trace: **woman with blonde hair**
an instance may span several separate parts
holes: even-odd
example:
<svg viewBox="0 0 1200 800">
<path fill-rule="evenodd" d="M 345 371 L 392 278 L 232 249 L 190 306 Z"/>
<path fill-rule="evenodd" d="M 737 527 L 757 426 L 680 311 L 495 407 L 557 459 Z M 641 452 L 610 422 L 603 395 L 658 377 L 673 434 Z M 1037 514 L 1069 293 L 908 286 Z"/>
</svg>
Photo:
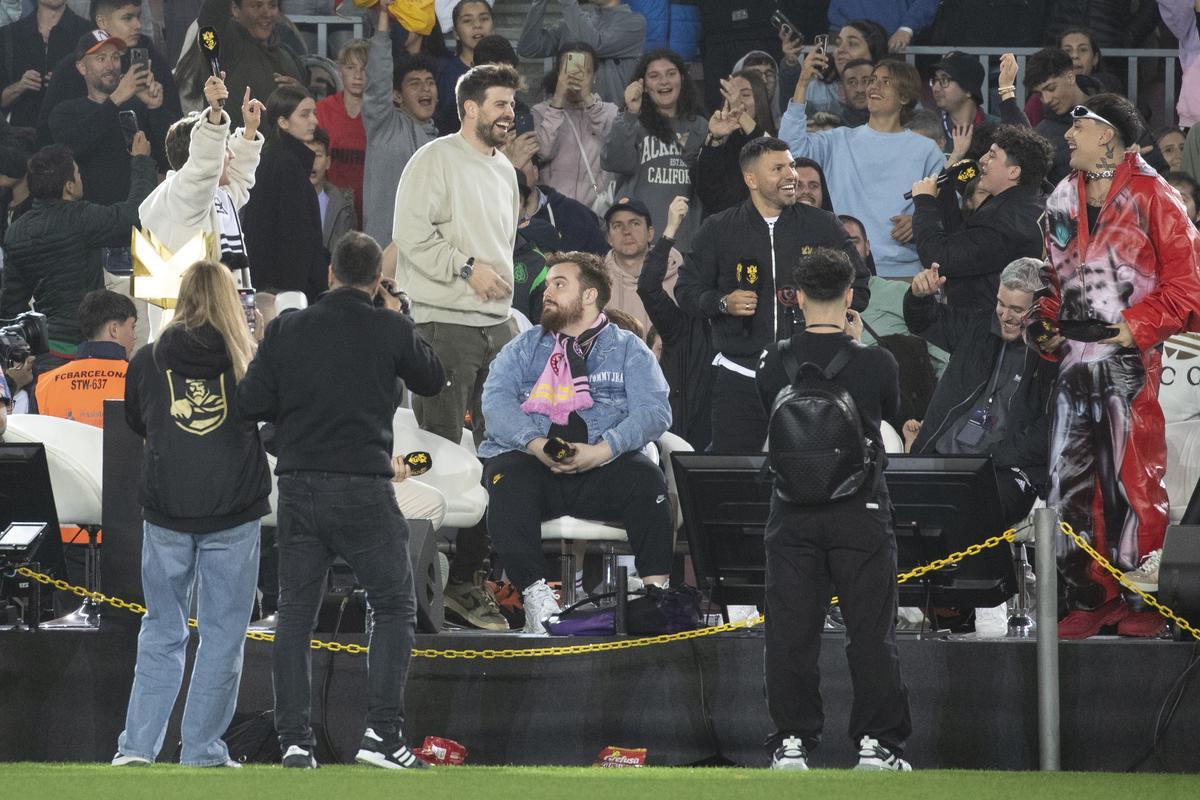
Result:
<svg viewBox="0 0 1200 800">
<path fill-rule="evenodd" d="M 152 764 L 159 753 L 184 674 L 189 633 L 187 624 L 194 593 L 200 639 L 183 714 L 181 764 L 195 766 L 235 766 L 221 737 L 234 714 L 242 666 L 244 636 L 252 611 L 259 561 L 260 518 L 269 513 L 270 480 L 266 458 L 255 424 L 240 417 L 234 401 L 237 384 L 244 376 L 255 347 L 230 271 L 218 262 L 198 261 L 184 272 L 175 316 L 153 346 L 141 348 L 128 366 L 124 411 L 130 427 L 145 439 L 139 497 L 145 518 L 142 558 L 142 582 L 148 610 L 141 624 L 135 673 L 126 719 L 113 766 Z"/>
</svg>

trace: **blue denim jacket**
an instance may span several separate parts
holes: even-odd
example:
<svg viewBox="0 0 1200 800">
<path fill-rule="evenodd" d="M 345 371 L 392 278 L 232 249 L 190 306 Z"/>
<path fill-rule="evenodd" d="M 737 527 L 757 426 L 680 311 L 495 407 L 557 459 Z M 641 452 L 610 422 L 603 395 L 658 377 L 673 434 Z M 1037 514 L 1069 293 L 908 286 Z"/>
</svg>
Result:
<svg viewBox="0 0 1200 800">
<path fill-rule="evenodd" d="M 670 426 L 671 420 L 667 383 L 650 350 L 634 335 L 610 324 L 600 334 L 587 359 L 590 391 L 594 402 L 592 407 L 579 412 L 588 429 L 588 444 L 595 444 L 602 439 L 608 443 L 614 457 L 641 449 L 647 443 L 657 440 Z M 549 417 L 541 414 L 528 414 L 520 408 L 543 371 L 554 347 L 554 336 L 536 326 L 506 344 L 492 363 L 482 394 L 482 404 L 486 425 L 486 437 L 479 449 L 479 455 L 487 459 L 508 451 L 523 451 L 531 440 L 548 434 L 551 424 Z"/>
</svg>

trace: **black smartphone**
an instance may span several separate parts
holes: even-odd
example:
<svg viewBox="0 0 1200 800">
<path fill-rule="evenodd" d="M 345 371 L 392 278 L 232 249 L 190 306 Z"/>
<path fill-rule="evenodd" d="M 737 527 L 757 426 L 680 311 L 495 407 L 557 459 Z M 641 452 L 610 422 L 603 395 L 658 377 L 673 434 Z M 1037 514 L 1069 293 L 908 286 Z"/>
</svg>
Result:
<svg viewBox="0 0 1200 800">
<path fill-rule="evenodd" d="M 130 61 L 130 70 L 140 65 L 144 66 L 148 69 L 150 68 L 149 57 L 149 53 L 147 48 L 136 47 L 130 49 L 129 53 Z"/>
<path fill-rule="evenodd" d="M 256 331 L 256 294 L 255 290 L 251 288 L 238 290 L 241 305 L 249 328 L 252 333 Z"/>
<path fill-rule="evenodd" d="M 1117 336 L 1120 330 L 1101 320 L 1088 319 L 1086 320 L 1059 320 L 1057 324 L 1060 335 L 1065 338 L 1075 341 L 1094 343 Z"/>
<path fill-rule="evenodd" d="M 119 111 L 118 118 L 120 128 L 124 137 L 127 149 L 131 148 L 135 136 L 140 130 L 136 113 L 131 110 L 124 110 Z"/>
<path fill-rule="evenodd" d="M 534 130 L 534 119 L 531 110 L 527 110 L 522 112 L 517 112 L 515 116 L 514 129 L 517 136 L 533 132 Z"/>
<path fill-rule="evenodd" d="M 791 38 L 795 39 L 798 44 L 803 44 L 803 35 L 781 10 L 776 9 L 770 19 L 771 25 L 781 34 L 785 33 Z"/>
</svg>

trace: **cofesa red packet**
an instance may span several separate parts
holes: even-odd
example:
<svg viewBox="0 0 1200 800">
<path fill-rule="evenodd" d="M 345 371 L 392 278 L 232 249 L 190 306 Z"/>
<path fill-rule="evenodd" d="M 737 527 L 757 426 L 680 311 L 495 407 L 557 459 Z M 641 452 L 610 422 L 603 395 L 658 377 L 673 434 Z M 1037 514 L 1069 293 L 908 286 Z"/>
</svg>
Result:
<svg viewBox="0 0 1200 800">
<path fill-rule="evenodd" d="M 416 751 L 417 755 L 430 764 L 443 765 L 464 765 L 467 755 L 467 749 L 458 742 L 441 737 L 427 736 L 421 748 Z"/>
<path fill-rule="evenodd" d="M 610 746 L 601 751 L 594 766 L 606 768 L 641 767 L 645 766 L 647 754 L 647 748 L 629 748 Z"/>
</svg>

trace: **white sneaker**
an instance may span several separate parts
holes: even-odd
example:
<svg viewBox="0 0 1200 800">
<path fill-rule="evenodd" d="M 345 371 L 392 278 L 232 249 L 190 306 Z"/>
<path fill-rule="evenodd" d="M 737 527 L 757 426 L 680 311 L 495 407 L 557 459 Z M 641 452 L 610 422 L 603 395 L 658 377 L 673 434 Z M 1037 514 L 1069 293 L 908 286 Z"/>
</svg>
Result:
<svg viewBox="0 0 1200 800">
<path fill-rule="evenodd" d="M 150 760 L 142 757 L 123 754 L 119 752 L 114 755 L 110 765 L 119 767 L 128 766 L 138 767 L 151 765 L 153 762 Z"/>
<path fill-rule="evenodd" d="M 783 740 L 773 755 L 771 763 L 771 769 L 794 771 L 805 771 L 809 769 L 807 762 L 807 753 L 799 737 L 789 736 Z"/>
<path fill-rule="evenodd" d="M 1008 615 L 1007 602 L 991 608 L 975 608 L 975 630 L 976 638 L 984 639 L 989 638 L 1001 638 L 1007 635 L 1008 627 Z"/>
<path fill-rule="evenodd" d="M 861 771 L 912 771 L 911 765 L 882 745 L 875 739 L 865 735 L 859 742 L 859 761 L 854 770 Z"/>
<path fill-rule="evenodd" d="M 1136 587 L 1145 592 L 1158 592 L 1159 575 L 1162 553 L 1161 548 L 1153 551 L 1144 558 L 1138 568 L 1125 573 L 1125 577 Z"/>
<path fill-rule="evenodd" d="M 527 633 L 546 634 L 544 623 L 562 610 L 558 603 L 553 590 L 547 584 L 543 578 L 522 591 L 525 622 L 523 632 Z"/>
</svg>

